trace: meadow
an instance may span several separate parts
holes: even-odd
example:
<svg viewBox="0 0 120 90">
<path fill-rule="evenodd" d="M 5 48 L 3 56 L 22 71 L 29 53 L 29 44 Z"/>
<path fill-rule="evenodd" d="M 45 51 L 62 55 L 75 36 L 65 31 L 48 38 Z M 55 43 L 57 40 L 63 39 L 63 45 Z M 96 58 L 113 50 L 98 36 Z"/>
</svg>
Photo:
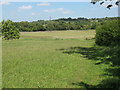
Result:
<svg viewBox="0 0 120 90">
<path fill-rule="evenodd" d="M 95 87 L 95 86 L 100 85 L 101 82 L 107 79 L 113 77 L 109 75 L 105 75 L 106 71 L 105 70 L 111 67 L 110 66 L 110 65 L 103 63 L 99 64 L 100 60 L 97 54 L 101 49 L 93 48 L 94 46 L 95 48 L 95 39 L 94 41 L 95 34 L 95 30 L 85 30 L 81 31 L 73 30 L 75 31 L 70 30 L 68 31 L 55 31 L 35 32 L 21 32 L 21 38 L 18 40 L 3 40 L 2 43 L 2 67 L 3 71 L 2 76 L 2 87 L 5 88 L 87 88 L 88 84 Z M 84 82 L 85 83 L 80 83 L 80 82 Z"/>
</svg>

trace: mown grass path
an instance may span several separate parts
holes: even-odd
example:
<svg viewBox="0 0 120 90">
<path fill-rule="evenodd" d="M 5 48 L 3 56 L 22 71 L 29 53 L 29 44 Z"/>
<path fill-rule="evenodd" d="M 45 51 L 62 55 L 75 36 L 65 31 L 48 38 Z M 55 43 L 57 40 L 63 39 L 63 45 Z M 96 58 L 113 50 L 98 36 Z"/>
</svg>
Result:
<svg viewBox="0 0 120 90">
<path fill-rule="evenodd" d="M 95 64 L 97 61 L 88 58 L 83 54 L 79 53 L 74 53 L 75 51 L 71 54 L 67 53 L 64 53 L 69 51 L 72 52 L 70 48 L 78 47 L 89 48 L 93 47 L 94 43 L 94 39 L 90 39 L 92 38 L 93 38 L 95 34 L 95 30 L 92 30 L 88 31 L 68 31 L 48 32 L 29 32 L 21 33 L 21 39 L 17 40 L 7 41 L 3 40 L 3 44 L 2 46 L 3 50 L 2 54 L 3 54 L 2 58 L 3 78 L 3 88 L 54 88 L 79 88 L 84 86 L 77 85 L 73 84 L 81 81 L 87 83 L 91 85 L 95 85 L 99 84 L 102 80 L 106 78 L 105 75 L 103 78 L 102 74 L 104 74 L 104 70 L 109 66 L 104 64 L 96 65 Z"/>
</svg>

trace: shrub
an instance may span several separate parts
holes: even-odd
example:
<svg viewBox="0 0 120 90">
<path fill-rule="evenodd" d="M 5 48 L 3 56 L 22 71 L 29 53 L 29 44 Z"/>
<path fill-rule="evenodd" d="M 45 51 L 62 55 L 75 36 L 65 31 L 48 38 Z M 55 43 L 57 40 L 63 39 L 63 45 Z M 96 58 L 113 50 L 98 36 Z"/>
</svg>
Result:
<svg viewBox="0 0 120 90">
<path fill-rule="evenodd" d="M 96 42 L 95 40 L 96 44 L 104 46 L 109 46 L 114 45 L 112 46 L 116 45 L 120 45 L 120 28 L 119 21 L 118 20 L 115 20 L 107 22 L 105 24 L 98 27 L 97 26 L 96 33 Z"/>
<path fill-rule="evenodd" d="M 4 21 L 3 19 L 2 24 L 2 34 L 5 40 L 14 39 L 19 39 L 20 37 L 19 29 L 17 29 L 12 21 L 10 20 Z"/>
</svg>

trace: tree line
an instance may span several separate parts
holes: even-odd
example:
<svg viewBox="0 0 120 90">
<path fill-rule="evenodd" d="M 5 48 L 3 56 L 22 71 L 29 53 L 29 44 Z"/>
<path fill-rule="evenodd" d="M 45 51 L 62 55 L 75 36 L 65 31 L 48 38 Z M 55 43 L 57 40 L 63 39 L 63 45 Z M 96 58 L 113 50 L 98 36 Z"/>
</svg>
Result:
<svg viewBox="0 0 120 90">
<path fill-rule="evenodd" d="M 54 20 L 41 20 L 30 22 L 26 21 L 18 22 L 14 22 L 15 26 L 21 31 L 26 32 L 43 31 L 50 31 L 65 30 L 85 30 L 94 29 L 98 26 L 105 23 L 106 21 L 110 20 L 114 20 L 118 19 L 116 17 L 108 18 L 109 17 L 103 18 L 93 18 L 89 19 L 85 18 L 81 18 L 73 19 L 69 17 L 70 18 L 62 18 Z"/>
</svg>

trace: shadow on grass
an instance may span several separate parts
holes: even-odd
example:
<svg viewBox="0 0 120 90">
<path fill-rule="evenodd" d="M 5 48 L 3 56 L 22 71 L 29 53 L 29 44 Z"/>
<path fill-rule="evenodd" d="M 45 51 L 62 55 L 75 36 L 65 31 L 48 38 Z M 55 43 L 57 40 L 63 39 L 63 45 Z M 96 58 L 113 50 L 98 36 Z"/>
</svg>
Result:
<svg viewBox="0 0 120 90">
<path fill-rule="evenodd" d="M 118 90 L 118 89 L 120 86 L 119 87 L 120 83 L 119 84 L 120 80 L 114 78 L 110 78 L 110 79 L 103 80 L 99 85 L 90 85 L 86 83 L 82 82 L 74 83 L 71 84 L 73 85 L 82 86 L 88 89 L 91 88 L 112 88 L 112 90 Z"/>
<path fill-rule="evenodd" d="M 84 58 L 88 58 L 88 60 L 100 61 L 94 64 L 97 65 L 99 65 L 103 63 L 105 64 L 109 64 L 111 68 L 105 70 L 105 74 L 103 75 L 112 76 L 114 77 L 112 78 L 106 79 L 101 82 L 100 84 L 96 85 L 90 85 L 84 82 L 82 82 L 72 83 L 72 85 L 82 86 L 86 88 L 114 88 L 111 90 L 115 89 L 113 90 L 117 90 L 119 87 L 119 90 L 120 90 L 120 47 L 102 47 L 97 46 L 93 47 L 71 47 L 67 49 L 58 49 L 61 50 L 63 53 L 68 54 L 76 54 L 74 53 L 82 55 Z"/>
<path fill-rule="evenodd" d="M 67 49 L 58 49 L 64 52 L 62 53 L 71 54 L 76 54 L 74 53 L 81 54 L 84 58 L 88 58 L 89 60 L 93 60 L 97 61 L 100 60 L 101 62 L 95 64 L 98 65 L 103 63 L 107 64 L 112 63 L 113 66 L 119 66 L 120 64 L 120 59 L 119 61 L 120 57 L 120 51 L 117 47 L 113 48 L 107 47 L 71 47 Z"/>
</svg>

